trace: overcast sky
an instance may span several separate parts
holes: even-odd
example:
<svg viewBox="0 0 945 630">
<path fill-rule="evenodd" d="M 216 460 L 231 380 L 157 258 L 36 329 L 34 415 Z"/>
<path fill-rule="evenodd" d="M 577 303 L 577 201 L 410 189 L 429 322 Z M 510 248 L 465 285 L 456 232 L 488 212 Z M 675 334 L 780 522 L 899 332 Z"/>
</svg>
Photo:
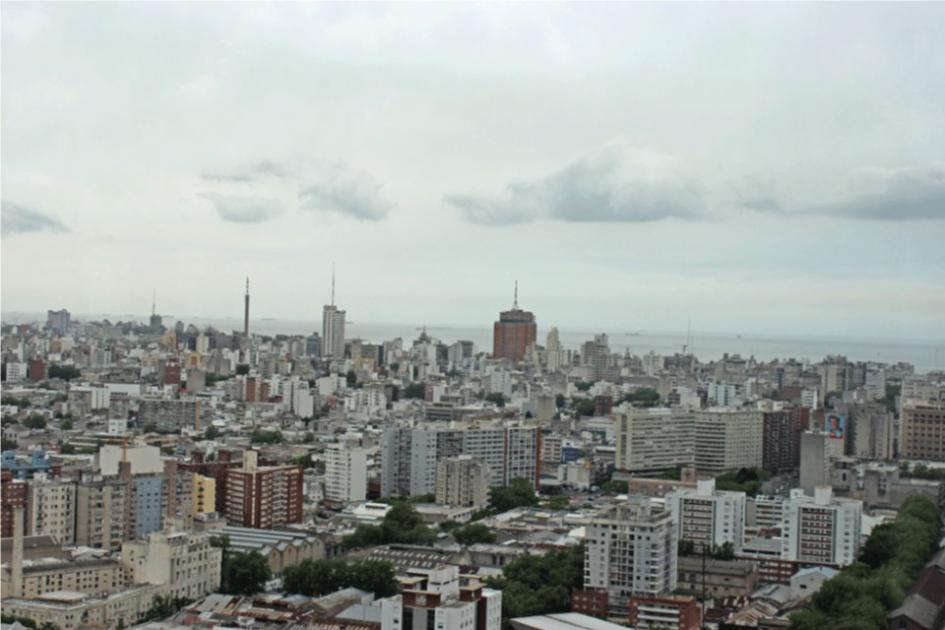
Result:
<svg viewBox="0 0 945 630">
<path fill-rule="evenodd" d="M 66 307 L 75 312 L 148 313 L 154 288 L 160 312 L 240 317 L 244 277 L 251 276 L 254 316 L 315 321 L 329 295 L 331 261 L 337 263 L 338 301 L 357 322 L 488 324 L 511 303 L 513 280 L 520 280 L 520 304 L 535 311 L 540 325 L 681 331 L 690 317 L 701 330 L 942 339 L 945 329 L 945 4 L 381 4 L 65 3 L 56 5 L 2 3 L 2 305 L 4 312 Z"/>
</svg>

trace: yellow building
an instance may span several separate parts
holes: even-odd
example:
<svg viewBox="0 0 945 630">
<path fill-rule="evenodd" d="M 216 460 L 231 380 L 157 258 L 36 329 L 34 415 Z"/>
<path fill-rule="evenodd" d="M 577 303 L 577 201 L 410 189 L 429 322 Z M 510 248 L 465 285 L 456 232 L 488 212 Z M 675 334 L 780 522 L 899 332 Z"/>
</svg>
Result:
<svg viewBox="0 0 945 630">
<path fill-rule="evenodd" d="M 215 512 L 215 478 L 195 474 L 194 479 L 192 507 L 192 512 L 193 516 Z"/>
</svg>

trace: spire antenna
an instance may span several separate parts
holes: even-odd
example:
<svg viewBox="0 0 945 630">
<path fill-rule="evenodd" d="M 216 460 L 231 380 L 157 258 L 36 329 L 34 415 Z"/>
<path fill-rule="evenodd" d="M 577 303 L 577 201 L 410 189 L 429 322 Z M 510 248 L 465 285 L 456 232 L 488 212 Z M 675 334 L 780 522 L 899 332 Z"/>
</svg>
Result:
<svg viewBox="0 0 945 630">
<path fill-rule="evenodd" d="M 152 289 L 152 315 L 153 317 L 156 313 L 156 289 Z"/>
<path fill-rule="evenodd" d="M 515 283 L 514 296 L 513 306 L 513 310 L 517 310 L 518 308 L 518 283 L 516 279 Z"/>
<path fill-rule="evenodd" d="M 333 261 L 332 266 L 332 271 L 331 294 L 331 300 L 330 304 L 334 307 L 335 301 L 335 264 Z"/>
</svg>

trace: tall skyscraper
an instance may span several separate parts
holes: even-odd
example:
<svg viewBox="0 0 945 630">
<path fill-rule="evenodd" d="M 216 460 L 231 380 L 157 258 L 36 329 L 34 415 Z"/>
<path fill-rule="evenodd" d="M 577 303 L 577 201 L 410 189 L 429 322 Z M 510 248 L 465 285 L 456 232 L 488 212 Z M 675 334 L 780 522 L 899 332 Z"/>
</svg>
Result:
<svg viewBox="0 0 945 630">
<path fill-rule="evenodd" d="M 515 295 L 512 310 L 500 312 L 500 319 L 494 323 L 494 335 L 493 358 L 506 358 L 515 361 L 523 360 L 528 346 L 535 343 L 537 335 L 537 327 L 534 314 L 519 308 L 517 298 L 517 281 L 515 287 Z"/>
<path fill-rule="evenodd" d="M 333 359 L 342 358 L 344 354 L 345 330 L 345 311 L 338 309 L 335 305 L 335 276 L 333 267 L 332 276 L 331 303 L 323 307 L 323 322 L 321 352 L 323 357 Z"/>
<path fill-rule="evenodd" d="M 249 279 L 247 276 L 246 281 L 246 289 L 244 299 L 244 336 L 249 337 L 249 312 L 250 304 L 249 283 Z"/>
</svg>

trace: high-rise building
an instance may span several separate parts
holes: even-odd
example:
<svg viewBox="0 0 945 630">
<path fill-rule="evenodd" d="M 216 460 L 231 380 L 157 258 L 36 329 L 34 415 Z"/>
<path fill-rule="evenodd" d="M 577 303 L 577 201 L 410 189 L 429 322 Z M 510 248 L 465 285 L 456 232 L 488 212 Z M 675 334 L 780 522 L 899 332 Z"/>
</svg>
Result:
<svg viewBox="0 0 945 630">
<path fill-rule="evenodd" d="M 695 418 L 692 412 L 679 409 L 649 408 L 645 409 L 632 409 L 618 417 L 615 422 L 616 444 L 615 466 L 620 470 L 641 474 L 652 474 L 684 466 L 691 466 L 694 461 L 695 437 Z"/>
<path fill-rule="evenodd" d="M 592 519 L 586 527 L 584 573 L 584 589 L 607 593 L 607 608 L 610 615 L 626 618 L 629 613 L 629 600 L 631 595 L 657 596 L 670 593 L 676 588 L 677 574 L 677 536 L 670 512 L 648 498 L 634 498 L 628 501 L 607 507 Z"/>
<path fill-rule="evenodd" d="M 64 481 L 56 479 L 34 479 L 29 482 L 27 502 L 27 534 L 32 535 L 42 535 L 55 537 L 62 545 L 72 545 L 75 540 L 76 502 L 76 485 L 74 481 Z"/>
<path fill-rule="evenodd" d="M 763 412 L 763 467 L 767 470 L 774 473 L 797 469 L 800 463 L 800 436 L 803 429 L 798 415 L 788 411 Z"/>
<path fill-rule="evenodd" d="M 901 457 L 909 459 L 920 459 L 936 461 L 945 461 L 945 405 L 921 404 L 904 405 L 901 412 L 901 438 L 900 453 Z"/>
<path fill-rule="evenodd" d="M 18 514 L 20 519 L 25 519 L 25 509 L 27 502 L 27 483 L 21 480 L 15 480 L 13 474 L 10 470 L 5 469 L 0 472 L 2 481 L 0 481 L 0 536 L 8 538 L 13 536 L 16 515 Z"/>
<path fill-rule="evenodd" d="M 602 333 L 595 335 L 593 339 L 583 343 L 581 346 L 580 359 L 585 379 L 593 381 L 604 379 L 613 381 L 619 377 L 619 370 L 615 365 L 609 346 L 609 340 L 608 335 Z"/>
<path fill-rule="evenodd" d="M 435 501 L 439 504 L 460 507 L 485 507 L 489 498 L 489 486 L 490 476 L 488 465 L 468 454 L 443 459 L 437 464 Z"/>
<path fill-rule="evenodd" d="M 246 450 L 243 454 L 243 467 L 238 469 L 227 469 L 226 474 L 226 494 L 225 516 L 229 525 L 263 529 L 268 529 L 302 521 L 302 503 L 303 469 L 299 466 L 271 466 L 261 467 L 257 465 L 258 452 Z"/>
<path fill-rule="evenodd" d="M 331 302 L 323 307 L 323 316 L 321 346 L 321 357 L 336 360 L 344 357 L 345 339 L 345 311 L 337 308 L 335 304 L 335 277 L 333 268 L 332 273 Z"/>
<path fill-rule="evenodd" d="M 501 312 L 499 320 L 494 323 L 493 336 L 493 358 L 502 358 L 521 362 L 525 356 L 527 348 L 537 340 L 537 324 L 533 313 L 519 308 L 517 298 L 517 282 L 516 282 L 514 303 L 511 310 Z"/>
<path fill-rule="evenodd" d="M 697 470 L 702 473 L 716 474 L 741 468 L 760 468 L 763 463 L 763 417 L 760 411 L 717 409 L 695 411 L 695 462 Z"/>
<path fill-rule="evenodd" d="M 61 335 L 66 333 L 70 327 L 71 319 L 71 315 L 69 311 L 65 309 L 62 309 L 57 311 L 51 310 L 47 310 L 47 318 L 46 327 Z"/>
<path fill-rule="evenodd" d="M 566 364 L 566 354 L 561 344 L 558 329 L 553 326 L 547 335 L 545 356 L 546 368 L 549 372 L 554 372 L 558 370 Z"/>
<path fill-rule="evenodd" d="M 246 281 L 246 288 L 244 298 L 244 328 L 243 333 L 245 337 L 249 337 L 249 322 L 250 302 L 249 283 L 249 279 L 247 276 Z"/>
<path fill-rule="evenodd" d="M 678 539 L 692 542 L 697 551 L 708 550 L 730 542 L 736 551 L 741 551 L 744 540 L 745 510 L 746 496 L 744 492 L 722 491 L 715 489 L 715 479 L 698 480 L 696 490 L 680 489 L 666 495 L 666 503 L 677 529 Z"/>
<path fill-rule="evenodd" d="M 832 489 L 828 486 L 817 486 L 812 497 L 800 489 L 793 489 L 788 500 L 784 502 L 781 530 L 781 559 L 816 564 L 846 566 L 856 561 L 860 547 L 862 512 L 862 503 L 857 500 L 832 497 Z"/>
<path fill-rule="evenodd" d="M 487 464 L 489 472 L 489 485 L 493 487 L 507 485 L 515 478 L 524 478 L 538 486 L 541 469 L 541 430 L 535 426 L 488 424 L 459 424 L 449 427 L 435 423 L 416 426 L 392 426 L 385 428 L 381 442 L 382 456 L 381 493 L 385 496 L 407 496 L 436 493 L 437 463 L 445 458 L 461 455 L 469 455 Z"/>
<path fill-rule="evenodd" d="M 325 450 L 326 465 L 325 472 L 325 498 L 329 501 L 338 503 L 361 502 L 366 500 L 368 455 L 366 449 L 351 447 L 341 443 L 335 443 L 327 446 Z"/>
</svg>

